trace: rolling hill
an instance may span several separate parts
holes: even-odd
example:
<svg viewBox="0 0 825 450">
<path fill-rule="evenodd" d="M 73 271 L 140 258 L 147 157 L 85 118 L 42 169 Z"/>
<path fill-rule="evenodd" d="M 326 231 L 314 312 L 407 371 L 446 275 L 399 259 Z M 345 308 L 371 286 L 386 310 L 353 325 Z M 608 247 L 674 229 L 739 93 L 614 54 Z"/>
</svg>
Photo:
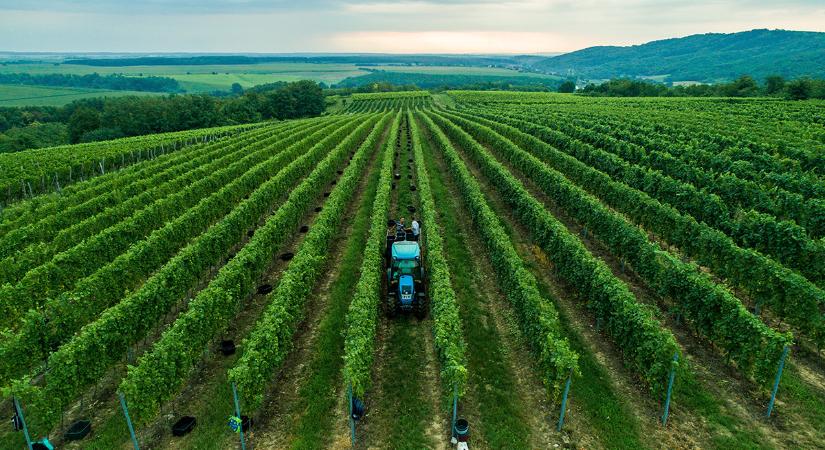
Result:
<svg viewBox="0 0 825 450">
<path fill-rule="evenodd" d="M 654 41 L 645 44 L 625 47 L 615 46 L 602 46 L 592 47 L 535 62 L 532 67 L 545 72 L 564 75 L 573 75 L 587 79 L 601 79 L 621 77 L 660 77 L 672 81 L 694 81 L 713 82 L 733 79 L 743 74 L 749 74 L 757 78 L 775 74 L 791 78 L 804 76 L 825 77 L 825 33 L 760 29 L 729 34 L 711 33 Z"/>
</svg>

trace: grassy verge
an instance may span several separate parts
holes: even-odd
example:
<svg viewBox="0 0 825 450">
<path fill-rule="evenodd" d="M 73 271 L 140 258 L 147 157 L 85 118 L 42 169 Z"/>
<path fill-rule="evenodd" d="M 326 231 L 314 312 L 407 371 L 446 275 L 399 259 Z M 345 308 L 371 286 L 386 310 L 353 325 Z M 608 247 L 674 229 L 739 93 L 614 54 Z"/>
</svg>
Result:
<svg viewBox="0 0 825 450">
<path fill-rule="evenodd" d="M 379 415 L 371 428 L 371 442 L 383 442 L 388 448 L 415 450 L 425 448 L 431 448 L 435 445 L 427 434 L 427 427 L 432 416 L 437 413 L 424 394 L 426 388 L 422 384 L 424 377 L 421 373 L 426 364 L 427 357 L 421 334 L 429 331 L 429 327 L 411 315 L 403 314 L 395 318 L 389 328 L 385 344 L 387 351 L 384 355 L 383 366 L 382 395 L 376 401 L 376 411 Z"/>
<path fill-rule="evenodd" d="M 610 380 L 611 376 L 603 365 L 598 362 L 592 351 L 579 333 L 575 331 L 566 312 L 559 307 L 559 318 L 572 349 L 579 353 L 579 366 L 583 376 L 575 379 L 571 387 L 570 403 L 575 402 L 576 411 L 586 424 L 590 433 L 606 448 L 617 448 L 636 449 L 645 447 L 642 441 L 639 419 L 633 414 L 627 402 L 614 389 Z M 528 263 L 528 268 L 536 274 L 540 292 L 545 296 L 549 295 L 549 288 L 540 275 L 541 268 Z M 580 419 L 574 416 L 566 418 L 566 423 Z"/>
<path fill-rule="evenodd" d="M 81 448 L 89 450 L 102 450 L 115 449 L 121 447 L 124 443 L 129 441 L 129 433 L 126 421 L 122 411 L 118 409 L 115 414 L 111 416 L 99 427 L 93 430 L 93 441 L 85 443 L 82 447 L 72 446 L 67 446 L 67 448 Z"/>
<path fill-rule="evenodd" d="M 722 400 L 710 394 L 691 373 L 685 373 L 674 387 L 674 400 L 678 399 L 679 405 L 702 417 L 705 421 L 715 448 L 726 449 L 738 448 L 747 449 L 768 449 L 773 448 L 765 442 L 759 442 L 759 434 L 754 430 L 748 428 L 746 423 L 729 414 L 725 409 Z"/>
<path fill-rule="evenodd" d="M 775 417 L 785 422 L 784 426 L 794 428 L 799 426 L 796 422 L 799 418 L 808 424 L 807 428 L 815 431 L 803 433 L 810 442 L 796 442 L 800 447 L 824 445 L 825 439 L 825 391 L 815 389 L 805 380 L 797 367 L 791 362 L 785 369 L 777 395 L 777 406 L 774 411 Z"/>
<path fill-rule="evenodd" d="M 400 179 L 395 181 L 396 186 L 393 192 L 393 197 L 395 198 L 394 209 L 391 209 L 391 213 L 395 219 L 405 217 L 405 224 L 408 228 L 411 224 L 410 214 L 407 210 L 407 206 L 414 205 L 410 188 L 413 172 L 410 168 L 412 153 L 408 151 L 406 144 L 409 130 L 402 128 L 399 134 L 401 144 L 396 146 L 395 151 L 398 155 L 396 158 L 395 173 L 400 174 Z"/>
</svg>

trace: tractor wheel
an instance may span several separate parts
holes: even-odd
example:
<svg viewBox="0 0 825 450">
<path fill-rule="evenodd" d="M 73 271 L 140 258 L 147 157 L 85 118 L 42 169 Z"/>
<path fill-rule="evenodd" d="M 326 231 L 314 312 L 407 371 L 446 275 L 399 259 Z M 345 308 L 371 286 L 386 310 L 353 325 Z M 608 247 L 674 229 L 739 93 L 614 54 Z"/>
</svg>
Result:
<svg viewBox="0 0 825 450">
<path fill-rule="evenodd" d="M 386 314 L 388 318 L 394 318 L 398 313 L 398 308 L 397 301 L 395 296 L 387 296 L 386 300 L 385 305 Z"/>
<path fill-rule="evenodd" d="M 418 295 L 414 307 L 414 311 L 417 318 L 422 320 L 426 318 L 428 310 L 428 306 L 427 297 L 424 295 Z"/>
</svg>

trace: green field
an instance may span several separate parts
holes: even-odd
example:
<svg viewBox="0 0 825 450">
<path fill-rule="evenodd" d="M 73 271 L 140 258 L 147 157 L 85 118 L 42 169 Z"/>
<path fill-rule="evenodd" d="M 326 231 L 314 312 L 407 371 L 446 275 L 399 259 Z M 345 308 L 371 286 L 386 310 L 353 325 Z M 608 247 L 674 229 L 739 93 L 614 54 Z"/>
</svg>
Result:
<svg viewBox="0 0 825 450">
<path fill-rule="evenodd" d="M 366 67 L 351 64 L 303 63 L 275 63 L 236 65 L 188 65 L 101 67 L 51 63 L 21 64 L 0 64 L 0 73 L 61 74 L 70 74 L 83 75 L 97 73 L 102 75 L 113 74 L 121 74 L 129 76 L 162 76 L 177 79 L 186 91 L 191 93 L 210 92 L 217 90 L 230 90 L 232 83 L 238 83 L 245 88 L 278 81 L 295 81 L 307 79 L 328 84 L 335 84 L 348 77 L 367 74 Z M 451 66 L 415 66 L 387 65 L 385 66 L 371 66 L 367 68 L 395 72 L 452 75 L 481 75 L 504 76 L 548 77 L 545 75 L 519 72 L 503 68 Z M 5 98 L 5 88 L 1 88 L 0 97 Z M 62 104 L 60 103 L 36 103 L 40 104 Z"/>
<path fill-rule="evenodd" d="M 80 99 L 99 97 L 112 97 L 134 95 L 159 95 L 160 93 L 129 91 L 121 91 L 93 89 L 37 86 L 17 85 L 0 85 L 0 107 L 27 106 L 61 106 Z"/>
<path fill-rule="evenodd" d="M 305 79 L 331 84 L 351 76 L 363 75 L 365 72 L 353 64 L 274 63 L 269 63 L 242 65 L 185 65 L 151 66 L 99 67 L 92 66 L 38 63 L 40 64 L 14 64 L 0 65 L 0 73 L 61 74 L 73 74 L 82 75 L 96 73 L 103 75 L 112 74 L 121 74 L 129 76 L 163 76 L 173 78 L 181 82 L 182 87 L 188 92 L 208 92 L 216 90 L 229 90 L 232 84 L 237 82 L 245 88 L 260 84 L 282 81 L 295 81 Z"/>
<path fill-rule="evenodd" d="M 187 93 L 206 93 L 216 91 L 228 91 L 235 82 L 246 88 L 262 84 L 283 81 L 311 80 L 332 85 L 350 77 L 368 74 L 367 69 L 382 70 L 390 72 L 417 73 L 432 75 L 512 76 L 536 78 L 548 76 L 539 74 L 518 72 L 510 69 L 489 67 L 441 66 L 417 66 L 389 65 L 364 67 L 353 64 L 303 63 L 274 63 L 234 65 L 185 65 L 102 67 L 55 63 L 0 64 L 0 73 L 59 74 L 85 75 L 95 73 L 103 75 L 118 74 L 129 76 L 162 76 L 178 80 Z M 0 106 L 60 106 L 79 99 L 106 96 L 145 95 L 158 95 L 154 93 L 43 86 L 0 85 Z"/>
</svg>

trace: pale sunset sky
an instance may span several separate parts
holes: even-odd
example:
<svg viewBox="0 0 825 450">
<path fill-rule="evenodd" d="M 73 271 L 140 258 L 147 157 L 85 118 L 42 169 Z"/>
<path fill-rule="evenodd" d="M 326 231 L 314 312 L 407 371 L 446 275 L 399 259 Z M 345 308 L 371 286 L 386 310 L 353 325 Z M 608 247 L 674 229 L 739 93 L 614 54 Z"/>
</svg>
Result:
<svg viewBox="0 0 825 450">
<path fill-rule="evenodd" d="M 632 45 L 658 39 L 710 32 L 733 32 L 761 28 L 776 28 L 811 31 L 825 31 L 825 0 L 770 1 L 766 0 L 607 0 L 523 0 L 501 1 L 474 0 L 417 1 L 322 0 L 227 0 L 189 0 L 175 1 L 153 0 L 44 0 L 38 1 L 0 0 L 0 51 L 91 52 L 372 52 L 403 53 L 529 53 L 570 51 L 594 45 Z"/>
</svg>

